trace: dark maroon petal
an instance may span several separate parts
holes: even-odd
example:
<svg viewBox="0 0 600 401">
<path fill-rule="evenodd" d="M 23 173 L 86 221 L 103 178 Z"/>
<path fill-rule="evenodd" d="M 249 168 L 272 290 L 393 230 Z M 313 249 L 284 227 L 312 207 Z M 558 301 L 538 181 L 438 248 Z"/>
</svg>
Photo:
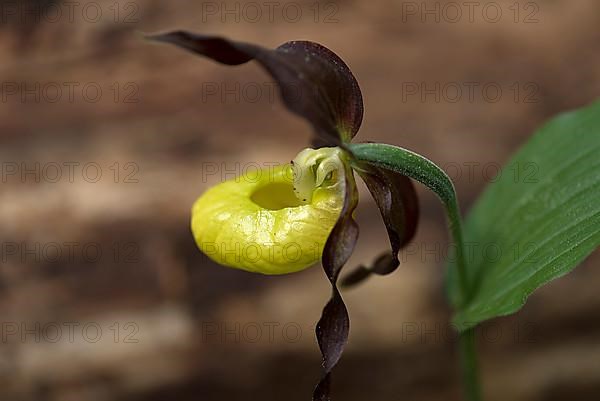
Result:
<svg viewBox="0 0 600 401">
<path fill-rule="evenodd" d="M 357 167 L 357 171 L 367 186 L 374 198 L 382 216 L 389 238 L 392 252 L 384 254 L 377 258 L 371 267 L 360 266 L 343 280 L 343 286 L 350 286 L 358 283 L 369 277 L 370 273 L 385 275 L 395 271 L 399 265 L 398 252 L 414 237 L 417 227 L 419 212 L 417 195 L 413 185 L 409 178 L 394 171 L 372 165 L 362 161 Z"/>
<path fill-rule="evenodd" d="M 345 63 L 332 51 L 317 43 L 306 41 L 293 41 L 285 43 L 273 50 L 250 44 L 213 36 L 199 35 L 183 31 L 174 31 L 162 34 L 150 35 L 149 39 L 173 44 L 227 65 L 239 65 L 255 59 L 278 83 L 283 101 L 289 110 L 305 118 L 313 127 L 317 135 L 331 145 L 337 145 L 343 141 L 348 142 L 355 136 L 362 122 L 363 108 L 361 91 L 355 78 Z"/>
<path fill-rule="evenodd" d="M 350 167 L 346 173 L 346 191 L 344 205 L 340 216 L 325 245 L 322 258 L 323 267 L 332 287 L 332 296 L 323 310 L 322 315 L 316 327 L 316 336 L 322 354 L 324 373 L 313 394 L 313 401 L 325 401 L 329 399 L 331 371 L 340 359 L 349 334 L 349 316 L 345 305 L 337 287 L 337 281 L 341 269 L 351 255 L 357 242 L 359 230 L 357 225 L 352 216 L 358 202 L 358 196 L 352 171 Z"/>
<path fill-rule="evenodd" d="M 342 279 L 341 285 L 344 287 L 351 287 L 360 283 L 367 279 L 374 273 L 382 275 L 382 272 L 393 272 L 399 265 L 397 258 L 394 258 L 390 252 L 385 252 L 376 258 L 372 265 L 369 267 L 362 265 L 360 265 Z"/>
</svg>

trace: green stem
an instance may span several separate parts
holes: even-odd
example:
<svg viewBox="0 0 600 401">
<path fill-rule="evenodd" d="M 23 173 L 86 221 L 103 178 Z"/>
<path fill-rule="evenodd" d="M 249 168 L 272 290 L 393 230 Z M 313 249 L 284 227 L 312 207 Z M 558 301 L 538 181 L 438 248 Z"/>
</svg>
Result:
<svg viewBox="0 0 600 401">
<path fill-rule="evenodd" d="M 474 292 L 474 289 L 468 274 L 460 211 L 454 185 L 447 174 L 433 162 L 422 156 L 406 149 L 390 145 L 375 143 L 362 143 L 358 144 L 350 144 L 349 148 L 357 160 L 368 162 L 381 168 L 388 169 L 412 178 L 422 183 L 436 193 L 444 205 L 448 216 L 449 228 L 456 246 L 456 272 L 458 284 L 458 294 L 452 300 L 455 308 L 459 309 L 467 305 Z M 460 347 L 461 361 L 466 399 L 470 401 L 478 401 L 482 400 L 478 379 L 476 357 L 476 348 L 474 338 L 474 332 L 472 329 L 460 334 Z"/>
<path fill-rule="evenodd" d="M 481 390 L 479 379 L 477 357 L 475 335 L 475 329 L 471 328 L 461 333 L 459 339 L 459 346 L 462 370 L 463 388 L 464 396 L 467 401 L 482 401 Z"/>
<path fill-rule="evenodd" d="M 459 339 L 459 348 L 464 398 L 468 401 L 481 401 L 482 399 L 478 368 L 475 329 L 471 328 L 461 333 Z M 467 269 L 464 251 L 464 241 L 462 233 L 462 224 L 459 210 L 457 202 L 453 202 L 447 210 L 450 222 L 450 230 L 457 246 L 456 262 L 459 284 L 462 296 L 459 305 L 463 305 L 467 303 L 472 293 L 472 286 L 467 275 Z"/>
<path fill-rule="evenodd" d="M 471 286 L 469 282 L 465 257 L 465 251 L 461 218 L 457 200 L 455 199 L 450 201 L 446 205 L 446 211 L 448 216 L 450 232 L 456 244 L 456 264 L 461 297 L 458 301 L 458 307 L 466 304 L 470 298 L 471 292 Z"/>
</svg>

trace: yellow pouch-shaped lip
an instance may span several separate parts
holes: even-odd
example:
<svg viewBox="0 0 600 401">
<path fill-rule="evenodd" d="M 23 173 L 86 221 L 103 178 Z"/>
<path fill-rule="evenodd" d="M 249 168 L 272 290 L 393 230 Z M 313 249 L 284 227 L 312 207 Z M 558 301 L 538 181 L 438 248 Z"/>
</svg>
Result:
<svg viewBox="0 0 600 401">
<path fill-rule="evenodd" d="M 289 165 L 254 171 L 212 187 L 197 200 L 192 209 L 191 227 L 196 243 L 205 254 L 219 264 L 263 274 L 284 274 L 302 270 L 316 263 L 320 258 L 326 241 L 339 216 L 343 203 L 342 172 L 338 148 L 323 148 L 318 150 L 306 149 L 295 160 L 294 169 Z M 319 165 L 324 159 L 329 161 L 329 171 L 319 173 Z M 307 182 L 312 182 L 315 187 L 307 189 Z M 303 187 L 300 191 L 294 188 L 296 184 Z"/>
</svg>

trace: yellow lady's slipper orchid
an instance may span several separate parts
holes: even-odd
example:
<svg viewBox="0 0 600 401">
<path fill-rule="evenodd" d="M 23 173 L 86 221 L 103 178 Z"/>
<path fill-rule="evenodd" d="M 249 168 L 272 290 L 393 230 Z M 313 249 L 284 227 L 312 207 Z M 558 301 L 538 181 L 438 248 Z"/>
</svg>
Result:
<svg viewBox="0 0 600 401">
<path fill-rule="evenodd" d="M 253 171 L 219 184 L 206 191 L 195 203 L 192 209 L 191 228 L 197 245 L 206 255 L 219 264 L 263 274 L 284 274 L 302 270 L 312 265 L 320 259 L 326 241 L 340 214 L 344 202 L 345 184 L 345 156 L 343 150 L 337 148 L 306 149 L 299 153 L 292 163 L 274 168 Z"/>
<path fill-rule="evenodd" d="M 191 226 L 196 242 L 201 250 L 218 263 L 240 269 L 268 274 L 281 274 L 302 270 L 317 261 L 323 253 L 323 269 L 331 285 L 331 296 L 316 327 L 316 335 L 323 358 L 324 372 L 313 393 L 313 400 L 330 399 L 330 374 L 341 355 L 349 333 L 349 315 L 337 286 L 341 269 L 351 255 L 358 237 L 358 226 L 352 215 L 357 205 L 358 197 L 353 175 L 354 170 L 361 176 L 381 212 L 390 239 L 391 251 L 378 258 L 371 267 L 360 266 L 343 281 L 347 284 L 357 284 L 373 274 L 385 275 L 392 272 L 399 266 L 398 251 L 414 237 L 418 215 L 418 204 L 414 187 L 406 174 L 424 183 L 437 181 L 429 161 L 417 162 L 408 160 L 419 156 L 405 150 L 379 144 L 351 144 L 361 125 L 363 114 L 363 103 L 359 84 L 344 61 L 332 51 L 317 43 L 306 41 L 289 41 L 273 49 L 220 37 L 179 30 L 148 36 L 153 40 L 174 45 L 222 64 L 236 66 L 255 60 L 278 84 L 282 101 L 288 110 L 303 118 L 312 126 L 315 136 L 313 143 L 340 148 L 305 149 L 288 165 L 274 169 L 255 171 L 213 187 L 197 200 L 193 207 Z M 363 149 L 362 157 L 358 157 L 355 146 Z M 431 184 L 431 188 L 440 194 L 436 185 Z M 341 149 L 349 149 L 353 157 Z M 423 178 L 430 175 L 433 181 Z M 396 152 L 400 156 L 396 164 Z"/>
</svg>

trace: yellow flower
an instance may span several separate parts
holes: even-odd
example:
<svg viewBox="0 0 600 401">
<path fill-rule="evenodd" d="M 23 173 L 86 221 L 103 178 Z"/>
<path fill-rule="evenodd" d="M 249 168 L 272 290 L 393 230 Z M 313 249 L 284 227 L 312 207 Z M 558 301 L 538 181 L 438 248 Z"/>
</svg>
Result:
<svg viewBox="0 0 600 401">
<path fill-rule="evenodd" d="M 206 191 L 195 203 L 192 209 L 191 228 L 198 247 L 213 260 L 220 264 L 253 272 L 268 274 L 284 274 L 302 270 L 312 265 L 320 259 L 326 241 L 339 216 L 344 202 L 345 185 L 345 154 L 340 148 L 305 149 L 289 164 L 273 168 L 252 171 L 234 179 L 223 182 Z"/>
</svg>

